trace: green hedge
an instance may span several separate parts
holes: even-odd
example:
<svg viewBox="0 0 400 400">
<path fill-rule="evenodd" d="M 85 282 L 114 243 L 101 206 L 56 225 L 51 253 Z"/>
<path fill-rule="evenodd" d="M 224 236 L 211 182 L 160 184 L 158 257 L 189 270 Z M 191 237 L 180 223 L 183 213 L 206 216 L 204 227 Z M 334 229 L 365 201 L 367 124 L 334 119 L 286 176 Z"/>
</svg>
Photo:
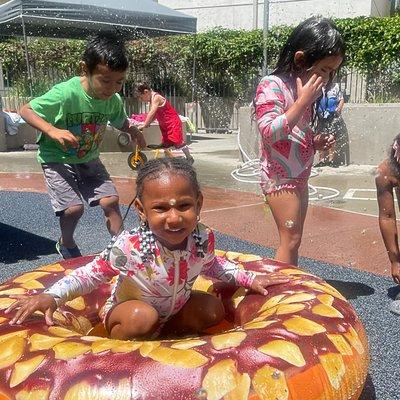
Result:
<svg viewBox="0 0 400 400">
<path fill-rule="evenodd" d="M 263 42 L 261 30 L 246 31 L 217 28 L 204 33 L 190 36 L 175 36 L 129 42 L 128 47 L 131 65 L 128 81 L 133 83 L 139 75 L 141 79 L 147 79 L 158 85 L 174 84 L 182 94 L 188 95 L 193 91 L 192 70 L 194 59 L 196 70 L 196 91 L 202 96 L 217 94 L 222 86 L 227 94 L 239 98 L 246 98 L 251 86 L 251 78 L 259 74 L 263 60 Z M 335 21 L 342 32 L 347 44 L 347 66 L 367 74 L 393 69 L 393 78 L 397 80 L 400 51 L 400 15 L 392 17 L 384 18 L 370 18 L 340 19 Z M 84 42 L 75 40 L 34 39 L 29 41 L 29 54 L 34 80 L 31 84 L 36 92 L 42 91 L 55 80 L 63 79 L 79 72 L 79 60 L 84 47 Z M 21 90 L 26 84 L 26 69 L 22 41 L 17 39 L 7 40 L 0 41 L 0 58 L 13 86 Z M 269 32 L 267 42 L 269 67 L 274 67 L 280 48 L 287 38 L 292 28 L 288 27 L 274 27 Z"/>
</svg>

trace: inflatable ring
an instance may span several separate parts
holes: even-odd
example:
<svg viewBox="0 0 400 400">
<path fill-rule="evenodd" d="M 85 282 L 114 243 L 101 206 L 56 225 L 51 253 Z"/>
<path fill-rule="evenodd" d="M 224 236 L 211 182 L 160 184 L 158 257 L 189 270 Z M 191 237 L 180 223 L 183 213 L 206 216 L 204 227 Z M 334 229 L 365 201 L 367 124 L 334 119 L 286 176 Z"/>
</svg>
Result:
<svg viewBox="0 0 400 400">
<path fill-rule="evenodd" d="M 288 284 L 271 287 L 267 296 L 249 293 L 244 289 L 199 277 L 194 288 L 221 296 L 226 309 L 226 320 L 211 333 L 200 336 L 173 340 L 135 341 L 120 341 L 97 336 L 88 332 L 99 322 L 98 311 L 110 293 L 110 285 L 104 285 L 89 295 L 72 300 L 55 313 L 56 326 L 47 327 L 41 316 L 31 318 L 21 326 L 9 326 L 9 316 L 3 312 L 14 300 L 8 297 L 12 294 L 38 293 L 72 270 L 90 261 L 92 257 L 84 257 L 41 267 L 17 277 L 0 286 L 0 399 L 83 400 L 130 399 L 134 400 L 187 399 L 230 400 L 234 399 L 299 400 L 351 400 L 359 398 L 366 378 L 369 356 L 365 331 L 353 308 L 339 292 L 324 281 L 299 269 L 256 256 L 229 252 L 217 254 L 239 262 L 244 268 L 255 271 L 279 271 L 292 277 Z"/>
</svg>

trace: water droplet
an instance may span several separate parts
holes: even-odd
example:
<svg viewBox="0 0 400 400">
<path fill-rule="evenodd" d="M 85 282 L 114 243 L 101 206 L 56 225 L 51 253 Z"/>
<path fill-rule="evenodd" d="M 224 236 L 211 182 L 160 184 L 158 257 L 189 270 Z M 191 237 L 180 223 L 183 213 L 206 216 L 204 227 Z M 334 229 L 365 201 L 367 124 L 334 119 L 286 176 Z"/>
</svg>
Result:
<svg viewBox="0 0 400 400">
<path fill-rule="evenodd" d="M 272 378 L 275 379 L 279 379 L 281 375 L 280 371 L 276 370 L 272 373 Z"/>
<path fill-rule="evenodd" d="M 294 224 L 295 223 L 291 220 L 287 220 L 285 223 L 285 226 L 290 229 L 291 228 L 293 228 Z"/>
<path fill-rule="evenodd" d="M 353 261 L 349 261 L 348 265 L 349 267 L 353 267 L 357 264 Z"/>
<path fill-rule="evenodd" d="M 207 400 L 207 391 L 203 388 L 199 388 L 195 393 L 195 398 L 199 400 Z"/>
<path fill-rule="evenodd" d="M 362 235 L 365 235 L 366 231 L 364 228 L 361 232 Z"/>
<path fill-rule="evenodd" d="M 368 208 L 364 207 L 363 206 L 362 211 L 367 211 L 367 209 Z"/>
<path fill-rule="evenodd" d="M 373 241 L 372 243 L 374 246 L 377 242 L 378 241 Z"/>
</svg>

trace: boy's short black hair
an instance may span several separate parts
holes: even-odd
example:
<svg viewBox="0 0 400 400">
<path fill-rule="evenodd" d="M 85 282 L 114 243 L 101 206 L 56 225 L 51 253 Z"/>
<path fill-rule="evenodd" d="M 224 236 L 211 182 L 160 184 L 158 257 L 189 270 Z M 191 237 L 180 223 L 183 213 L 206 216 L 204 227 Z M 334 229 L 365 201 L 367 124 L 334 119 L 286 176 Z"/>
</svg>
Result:
<svg viewBox="0 0 400 400">
<path fill-rule="evenodd" d="M 112 71 L 123 71 L 127 70 L 129 64 L 124 41 L 122 37 L 111 33 L 100 33 L 89 37 L 82 59 L 85 62 L 88 72 L 91 73 L 95 70 L 96 66 L 103 63 L 109 67 Z"/>
</svg>

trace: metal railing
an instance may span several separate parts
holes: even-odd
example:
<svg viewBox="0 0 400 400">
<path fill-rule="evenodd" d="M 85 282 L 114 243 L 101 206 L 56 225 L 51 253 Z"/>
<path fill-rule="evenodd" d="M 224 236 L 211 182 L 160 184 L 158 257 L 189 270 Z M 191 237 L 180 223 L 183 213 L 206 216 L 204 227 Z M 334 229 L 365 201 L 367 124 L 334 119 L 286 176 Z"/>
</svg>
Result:
<svg viewBox="0 0 400 400">
<path fill-rule="evenodd" d="M 158 77 L 153 84 L 155 89 L 166 97 L 179 114 L 189 117 L 199 130 L 203 130 L 207 132 L 230 132 L 238 129 L 238 111 L 241 106 L 250 104 L 254 96 L 255 90 L 260 77 L 254 76 L 242 82 L 243 94 L 235 97 L 232 85 L 217 76 L 211 76 L 209 82 L 196 82 L 190 89 L 182 90 L 182 81 L 167 79 L 163 80 Z M 354 71 L 343 69 L 337 77 L 345 97 L 346 102 L 356 103 L 371 102 L 400 102 L 400 65 L 389 70 L 376 72 L 375 74 L 364 75 Z M 0 93 L 3 109 L 18 110 L 23 104 L 29 100 L 26 80 L 22 77 L 16 78 L 12 71 L 3 70 L 0 79 Z M 43 93 L 55 83 L 70 78 L 64 73 L 60 74 L 56 69 L 32 66 L 33 82 L 29 83 L 31 88 L 35 89 L 35 94 Z M 140 82 L 146 80 L 145 74 L 137 74 L 133 80 L 131 71 L 130 80 L 125 84 L 122 93 L 128 115 L 148 112 L 148 105 L 139 102 L 134 95 L 135 82 Z M 74 76 L 74 71 L 70 71 L 70 76 Z M 152 80 L 147 75 L 147 80 Z"/>
</svg>

